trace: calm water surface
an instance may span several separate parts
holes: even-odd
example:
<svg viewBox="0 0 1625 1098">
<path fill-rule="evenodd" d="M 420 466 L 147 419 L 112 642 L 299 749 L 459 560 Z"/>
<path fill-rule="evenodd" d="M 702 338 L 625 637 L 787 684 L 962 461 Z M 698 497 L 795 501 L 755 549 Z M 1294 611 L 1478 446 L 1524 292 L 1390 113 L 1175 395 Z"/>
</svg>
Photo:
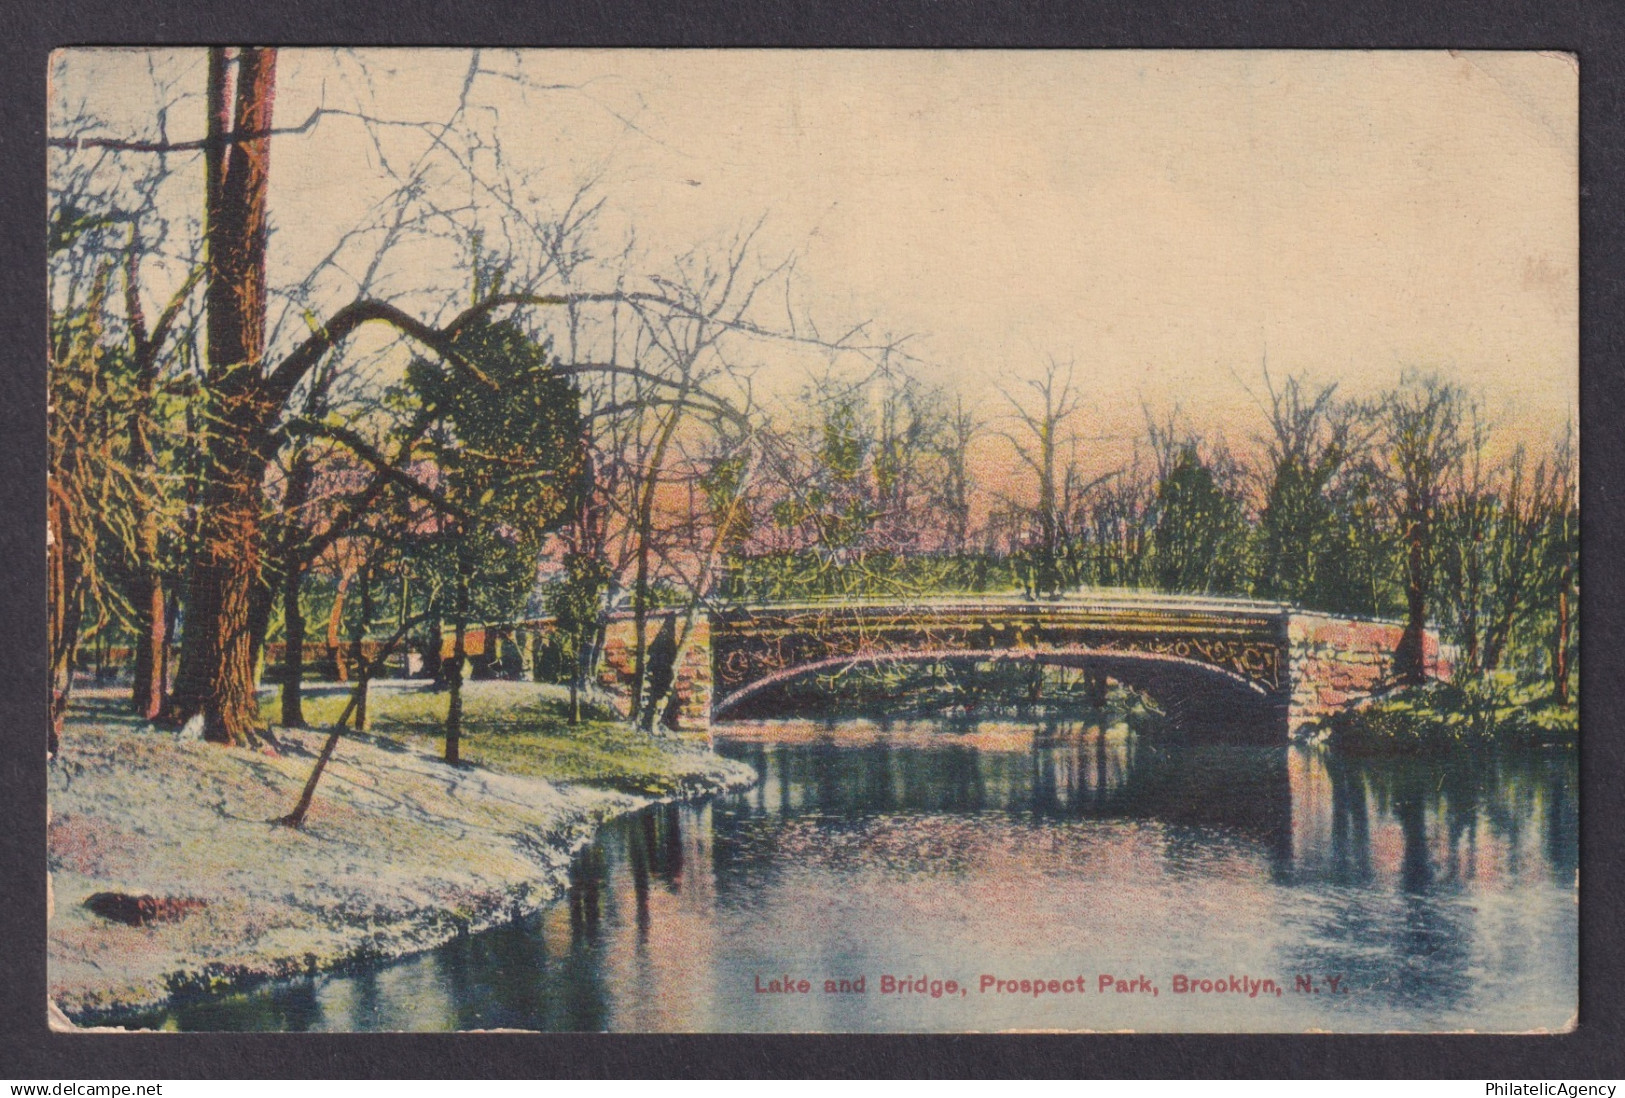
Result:
<svg viewBox="0 0 1625 1098">
<path fill-rule="evenodd" d="M 852 720 L 835 726 L 777 721 L 718 728 L 718 750 L 754 765 L 762 779 L 752 791 L 695 806 L 657 807 L 608 827 L 577 861 L 569 897 L 529 920 L 363 973 L 307 979 L 179 1007 L 144 1023 L 193 1030 L 441 1030 L 506 1027 L 543 1030 L 856 1031 L 1095 1029 L 1258 1031 L 1523 1030 L 1564 1028 L 1577 1004 L 1577 815 L 1573 753 L 1468 756 L 1433 762 L 1352 760 L 1318 747 L 1259 748 L 1168 743 L 1097 724 L 919 722 L 887 726 Z M 808 992 L 760 991 L 787 982 Z"/>
</svg>

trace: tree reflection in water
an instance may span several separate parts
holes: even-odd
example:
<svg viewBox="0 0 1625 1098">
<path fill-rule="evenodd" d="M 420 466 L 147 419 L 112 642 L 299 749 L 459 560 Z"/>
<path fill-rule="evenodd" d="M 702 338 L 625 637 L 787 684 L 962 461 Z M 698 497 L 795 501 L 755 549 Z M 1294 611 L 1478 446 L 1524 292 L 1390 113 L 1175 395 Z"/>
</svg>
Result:
<svg viewBox="0 0 1625 1098">
<path fill-rule="evenodd" d="M 551 1030 L 816 1028 L 879 1029 L 1123 1026 L 1140 1029 L 1516 1029 L 1561 1024 L 1576 995 L 1576 774 L 1572 754 L 1461 756 L 1440 760 L 1357 760 L 1319 747 L 1230 746 L 1134 733 L 1119 724 L 1039 720 L 1025 724 L 966 721 L 761 725 L 721 749 L 755 767 L 762 780 L 751 790 L 701 806 L 658 806 L 612 824 L 574 860 L 565 899 L 539 915 L 395 964 L 192 1003 L 146 1021 L 202 1029 L 412 1029 L 513 1027 Z M 1294 974 L 1338 975 L 1357 992 L 1209 1006 L 1180 995 L 1121 1004 L 1093 995 L 1071 1004 L 966 1004 L 964 1017 L 873 997 L 772 1006 L 749 992 L 754 974 L 785 965 L 853 975 L 894 965 L 946 970 L 970 957 L 978 964 L 1135 964 L 1149 973 L 1251 971 L 1289 981 Z"/>
</svg>

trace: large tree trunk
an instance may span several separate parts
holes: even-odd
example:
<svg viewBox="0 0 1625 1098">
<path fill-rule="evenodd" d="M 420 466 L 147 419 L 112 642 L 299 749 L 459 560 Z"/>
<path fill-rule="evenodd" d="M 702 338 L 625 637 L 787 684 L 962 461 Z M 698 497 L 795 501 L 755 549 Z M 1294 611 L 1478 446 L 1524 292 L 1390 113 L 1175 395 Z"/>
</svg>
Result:
<svg viewBox="0 0 1625 1098">
<path fill-rule="evenodd" d="M 155 566 L 157 547 L 156 517 L 144 515 L 140 537 L 144 559 L 141 574 L 136 578 L 133 603 L 136 617 L 132 707 L 137 716 L 147 720 L 156 719 L 162 711 L 164 692 L 163 680 L 166 638 L 166 605 L 164 588 Z"/>
<path fill-rule="evenodd" d="M 201 711 L 204 738 L 217 744 L 251 744 L 256 724 L 252 609 L 261 563 L 261 484 L 271 451 L 270 429 L 277 413 L 261 372 L 265 338 L 268 174 L 276 50 L 247 48 L 240 51 L 234 90 L 224 49 L 211 49 L 208 75 L 209 138 L 206 156 L 208 283 L 205 298 L 208 334 L 206 482 L 201 501 L 198 548 L 190 575 L 180 671 L 171 712 L 181 720 Z M 227 143 L 228 122 L 239 137 Z"/>
<path fill-rule="evenodd" d="M 259 578 L 258 480 L 246 485 L 239 480 L 207 494 L 203 539 L 192 568 L 179 674 L 172 708 L 176 720 L 202 713 L 204 739 L 218 743 L 244 745 L 251 743 L 257 722 L 254 692 L 254 657 L 251 629 L 253 594 Z"/>
</svg>

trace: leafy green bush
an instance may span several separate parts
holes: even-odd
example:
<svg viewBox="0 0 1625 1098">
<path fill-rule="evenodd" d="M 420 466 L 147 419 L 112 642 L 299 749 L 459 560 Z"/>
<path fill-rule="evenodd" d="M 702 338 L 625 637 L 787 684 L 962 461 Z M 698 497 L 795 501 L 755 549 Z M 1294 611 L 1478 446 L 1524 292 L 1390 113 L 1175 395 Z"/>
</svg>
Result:
<svg viewBox="0 0 1625 1098">
<path fill-rule="evenodd" d="M 1548 683 L 1519 683 L 1510 675 L 1490 674 L 1456 683 L 1435 682 L 1419 687 L 1404 688 L 1376 698 L 1359 707 L 1335 714 L 1325 721 L 1329 742 L 1350 753 L 1372 755 L 1438 755 L 1460 747 L 1481 748 L 1502 745 L 1529 746 L 1574 743 L 1578 732 L 1578 707 L 1560 705 L 1550 697 Z"/>
</svg>

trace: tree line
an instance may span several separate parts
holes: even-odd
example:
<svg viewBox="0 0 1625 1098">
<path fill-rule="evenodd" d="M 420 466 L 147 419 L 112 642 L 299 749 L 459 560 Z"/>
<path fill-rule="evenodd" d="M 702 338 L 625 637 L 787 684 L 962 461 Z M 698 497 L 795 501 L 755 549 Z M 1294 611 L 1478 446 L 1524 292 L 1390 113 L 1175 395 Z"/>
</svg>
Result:
<svg viewBox="0 0 1625 1098">
<path fill-rule="evenodd" d="M 785 306 L 782 320 L 764 321 L 754 308 L 766 287 L 786 281 L 789 262 L 763 262 L 749 232 L 650 266 L 632 244 L 600 254 L 592 233 L 600 207 L 589 180 L 548 211 L 520 172 L 488 161 L 497 136 L 479 89 L 528 79 L 474 51 L 450 117 L 407 121 L 325 103 L 301 123 L 281 127 L 274 116 L 277 50 L 215 47 L 202 54 L 202 71 L 152 76 L 155 110 L 142 133 L 118 133 L 83 99 L 54 104 L 48 229 L 50 322 L 49 492 L 51 739 L 55 750 L 84 641 L 121 634 L 134 646 L 132 706 L 150 720 L 200 723 L 205 740 L 246 746 L 262 737 L 257 694 L 268 639 L 284 638 L 282 722 L 302 725 L 301 668 L 313 577 L 335 580 L 326 605 L 329 637 L 391 633 L 386 649 L 419 640 L 448 688 L 447 760 L 456 761 L 465 632 L 471 623 L 510 620 L 534 594 L 538 559 L 562 536 L 569 589 L 591 593 L 612 582 L 641 616 L 669 568 L 654 533 L 672 477 L 699 430 L 724 450 L 752 431 L 747 372 L 765 347 L 788 346 L 833 359 L 882 353 L 861 327 L 824 338 Z M 301 280 L 272 288 L 270 278 L 272 145 L 289 140 L 365 141 L 393 190 Z M 191 110 L 201 137 L 171 137 Z M 451 660 L 438 658 L 441 631 L 453 633 Z M 361 660 L 362 683 L 382 664 Z"/>
<path fill-rule="evenodd" d="M 1090 417 L 1088 378 L 1053 360 L 992 410 L 929 382 L 905 343 L 857 323 L 832 336 L 792 307 L 794 262 L 764 258 L 752 230 L 656 263 L 629 242 L 605 245 L 593 183 L 542 213 L 520 177 L 482 157 L 495 140 L 478 89 L 513 78 L 476 51 L 450 117 L 410 122 L 410 156 L 389 142 L 402 121 L 326 106 L 292 127 L 275 120 L 276 50 L 211 48 L 195 93 L 154 82 L 158 109 L 147 133 L 114 133 L 83 103 L 53 114 L 50 233 L 49 620 L 53 752 L 87 644 L 131 647 L 131 708 L 145 719 L 199 723 L 206 740 L 244 746 L 262 738 L 258 685 L 278 682 L 280 724 L 303 726 L 306 640 L 321 633 L 359 685 L 348 718 L 366 724 L 366 682 L 409 649 L 447 692 L 446 759 L 457 761 L 468 630 L 547 615 L 556 623 L 545 661 L 513 637 L 518 668 L 542 664 L 570 686 L 573 718 L 601 657 L 610 614 L 634 617 L 632 713 L 651 728 L 671 704 L 671 668 L 704 607 L 732 601 L 1018 589 L 1036 600 L 1088 585 L 1258 596 L 1338 613 L 1405 617 L 1400 670 L 1420 678 L 1422 628 L 1440 621 L 1473 672 L 1509 667 L 1544 676 L 1566 701 L 1575 667 L 1578 527 L 1573 443 L 1562 439 L 1542 453 L 1500 448 L 1469 392 L 1423 373 L 1372 400 L 1352 401 L 1300 377 L 1263 379 L 1258 431 L 1242 455 L 1177 415 L 1148 409 L 1130 460 L 1102 469 L 1082 432 Z M 298 283 L 270 286 L 272 146 L 283 140 L 367 140 L 397 186 Z M 809 380 L 785 399 L 762 380 L 789 362 Z M 196 140 L 168 136 L 187 110 L 202 116 Z M 442 258 L 431 279 L 417 258 L 426 246 Z"/>
<path fill-rule="evenodd" d="M 1087 586 L 1258 598 L 1339 615 L 1401 619 L 1407 626 L 1395 668 L 1405 681 L 1421 681 L 1423 631 L 1434 624 L 1460 649 L 1460 668 L 1470 674 L 1508 670 L 1548 677 L 1555 697 L 1568 701 L 1577 653 L 1578 518 L 1577 459 L 1571 433 L 1541 449 L 1501 442 L 1478 397 L 1437 373 L 1410 370 L 1394 388 L 1365 399 L 1342 399 L 1336 385 L 1259 373 L 1256 424 L 1242 450 L 1219 433 L 1201 434 L 1179 411 L 1145 409 L 1128 460 L 1103 464 L 1088 429 L 1099 422 L 1077 369 L 1052 360 L 1032 381 L 1004 393 L 1004 407 L 972 415 L 959 399 L 902 374 L 881 373 L 853 384 L 823 379 L 803 395 L 804 414 L 782 437 L 772 475 L 760 485 L 723 583 L 725 597 L 744 601 L 875 594 L 1016 590 L 1038 600 Z"/>
</svg>

